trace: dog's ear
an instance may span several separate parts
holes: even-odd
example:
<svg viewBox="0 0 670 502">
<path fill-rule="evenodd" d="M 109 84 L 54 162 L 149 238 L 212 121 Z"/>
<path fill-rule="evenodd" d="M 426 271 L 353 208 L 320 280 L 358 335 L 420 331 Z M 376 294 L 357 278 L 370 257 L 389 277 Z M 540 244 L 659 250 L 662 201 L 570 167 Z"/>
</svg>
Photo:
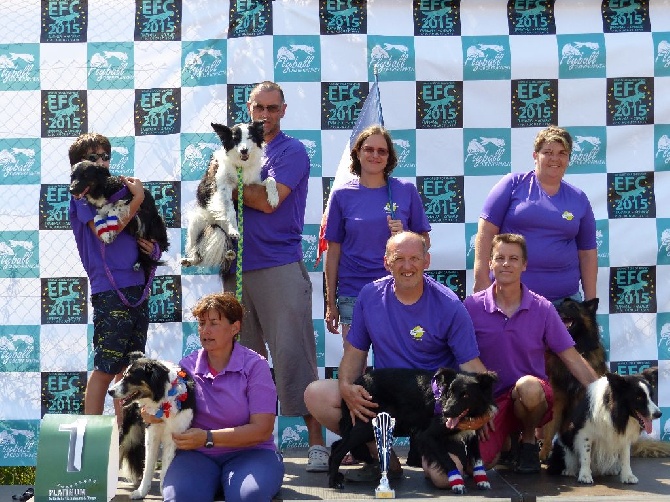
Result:
<svg viewBox="0 0 670 502">
<path fill-rule="evenodd" d="M 438 369 L 435 374 L 434 378 L 439 387 L 447 388 L 455 378 L 457 373 L 454 369 L 446 367 Z"/>
<path fill-rule="evenodd" d="M 626 379 L 622 376 L 616 373 L 606 372 L 605 375 L 607 379 L 609 384 L 613 389 L 620 388 L 626 383 Z"/>
<path fill-rule="evenodd" d="M 223 145 L 229 144 L 232 138 L 232 133 L 230 128 L 225 125 L 216 123 L 210 123 L 213 129 L 221 141 Z"/>
<path fill-rule="evenodd" d="M 641 376 L 647 380 L 654 390 L 658 388 L 658 366 L 654 366 L 646 369 L 641 372 Z"/>
<path fill-rule="evenodd" d="M 488 372 L 476 374 L 476 378 L 482 387 L 482 388 L 487 394 L 489 393 L 493 396 L 493 389 L 494 383 L 498 381 L 498 377 L 496 372 L 491 371 L 486 371 Z"/>
<path fill-rule="evenodd" d="M 129 360 L 129 364 L 131 364 L 138 360 L 138 359 L 146 357 L 144 353 L 140 351 L 133 351 L 128 354 Z"/>
<path fill-rule="evenodd" d="M 599 298 L 592 298 L 594 299 L 584 301 L 583 304 L 586 309 L 591 316 L 595 316 L 599 305 Z"/>
<path fill-rule="evenodd" d="M 249 127 L 251 136 L 253 137 L 256 142 L 260 145 L 264 142 L 264 121 L 253 121 Z"/>
</svg>

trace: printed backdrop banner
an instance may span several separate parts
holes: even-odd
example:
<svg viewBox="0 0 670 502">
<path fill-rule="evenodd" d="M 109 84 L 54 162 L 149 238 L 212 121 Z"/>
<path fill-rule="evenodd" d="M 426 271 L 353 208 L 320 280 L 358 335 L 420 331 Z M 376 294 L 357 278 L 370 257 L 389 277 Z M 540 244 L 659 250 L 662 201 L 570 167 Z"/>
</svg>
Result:
<svg viewBox="0 0 670 502">
<path fill-rule="evenodd" d="M 599 322 L 611 369 L 625 375 L 658 364 L 660 375 L 658 399 L 664 416 L 654 423 L 654 436 L 670 441 L 670 204 L 670 132 L 670 3 L 666 0 L 393 0 L 242 0 L 213 2 L 204 0 L 28 0 L 0 3 L 0 89 L 0 292 L 0 464 L 35 465 L 40 418 L 47 413 L 79 414 L 91 363 L 92 317 L 87 281 L 67 219 L 69 171 L 68 146 L 82 132 L 100 132 L 112 138 L 112 172 L 139 177 L 149 187 L 168 225 L 171 247 L 152 284 L 148 355 L 175 361 L 199 346 L 196 325 L 190 309 L 201 295 L 222 289 L 215 270 L 181 266 L 189 209 L 194 205 L 196 188 L 213 151 L 221 146 L 209 123 L 249 121 L 245 103 L 254 84 L 269 78 L 283 85 L 288 106 L 282 128 L 303 142 L 312 160 L 303 248 L 313 285 L 313 321 L 321 377 L 334 377 L 342 353 L 341 338 L 324 330 L 323 263 L 314 268 L 321 215 L 340 159 L 377 70 L 386 126 L 391 130 L 399 160 L 394 176 L 415 181 L 432 224 L 432 275 L 463 298 L 472 291 L 473 239 L 483 201 L 491 187 L 506 173 L 532 170 L 533 139 L 540 128 L 552 123 L 568 128 L 576 143 L 566 179 L 588 193 L 597 219 Z M 306 429 L 300 418 L 282 416 L 279 403 L 276 436 L 280 447 L 307 446 Z"/>
</svg>

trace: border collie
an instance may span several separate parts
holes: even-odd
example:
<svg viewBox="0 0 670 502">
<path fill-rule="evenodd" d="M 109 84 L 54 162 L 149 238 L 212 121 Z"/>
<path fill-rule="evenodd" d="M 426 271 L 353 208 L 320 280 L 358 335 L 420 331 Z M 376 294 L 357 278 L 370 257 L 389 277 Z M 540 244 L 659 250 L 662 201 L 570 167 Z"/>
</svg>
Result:
<svg viewBox="0 0 670 502">
<path fill-rule="evenodd" d="M 373 370 L 358 378 L 356 384 L 364 386 L 379 406 L 375 411 L 389 413 L 395 420 L 394 436 L 412 435 L 416 437 L 420 455 L 430 464 L 437 464 L 449 477 L 450 487 L 453 493 L 464 494 L 466 489 L 460 472 L 448 452 L 458 455 L 463 467 L 469 466 L 473 467 L 475 480 L 478 489 L 489 489 L 490 485 L 479 454 L 479 445 L 476 430 L 488 421 L 496 409 L 493 397 L 493 385 L 498 376 L 492 372 L 480 374 L 458 373 L 454 369 L 442 368 L 436 372 L 411 369 L 387 369 Z M 366 443 L 374 440 L 374 432 L 371 422 L 356 421 L 353 425 L 346 402 L 342 401 L 342 417 L 340 421 L 341 439 L 333 443 L 329 463 L 329 487 L 342 489 L 344 477 L 338 470 L 343 458 L 349 450 L 356 458 L 371 461 Z M 459 475 L 451 475 L 455 470 Z"/>
<path fill-rule="evenodd" d="M 238 178 L 237 169 L 241 167 L 243 184 L 261 184 L 266 187 L 268 202 L 273 208 L 279 204 L 279 196 L 274 178 L 270 177 L 261 182 L 262 159 L 264 152 L 264 135 L 263 122 L 258 121 L 248 124 L 238 124 L 231 127 L 215 123 L 211 124 L 222 143 L 222 148 L 214 152 L 208 168 L 198 186 L 196 196 L 196 205 L 190 212 L 185 255 L 181 263 L 185 266 L 220 266 L 223 275 L 227 273 L 235 257 L 233 241 L 239 239 L 236 212 L 232 198 L 233 192 L 238 186 Z"/>
<path fill-rule="evenodd" d="M 577 406 L 570 429 L 564 433 L 555 441 L 551 455 L 549 468 L 550 472 L 557 472 L 564 462 L 563 476 L 576 476 L 580 483 L 592 484 L 594 475 L 619 475 L 620 482 L 633 485 L 639 481 L 631 469 L 631 445 L 639 439 L 641 431 L 652 432 L 652 420 L 657 419 L 661 416 L 661 412 L 652 399 L 653 383 L 657 378 L 657 367 L 644 370 L 640 375 L 621 376 L 613 373 L 607 373 L 588 387 L 584 398 Z"/>
<path fill-rule="evenodd" d="M 129 497 L 135 499 L 144 498 L 149 492 L 158 454 L 159 447 L 162 443 L 162 460 L 160 486 L 162 492 L 164 476 L 177 451 L 172 436 L 173 432 L 181 433 L 189 428 L 193 418 L 195 404 L 194 383 L 191 377 L 179 367 L 169 362 L 146 358 L 142 352 L 132 352 L 130 356 L 130 364 L 124 373 L 122 379 L 110 388 L 108 392 L 111 397 L 124 401 L 124 419 L 121 433 L 120 448 L 120 463 L 126 470 L 132 483 L 139 486 Z M 142 406 L 147 413 L 163 419 L 161 423 L 145 425 L 139 412 Z"/>
<path fill-rule="evenodd" d="M 97 209 L 94 223 L 98 235 L 104 243 L 109 244 L 116 238 L 119 232 L 119 221 L 127 217 L 129 212 L 129 206 L 132 196 L 123 182 L 118 176 L 112 176 L 108 168 L 96 163 L 85 160 L 73 165 L 71 169 L 71 182 L 69 188 L 70 193 L 77 199 L 85 197 L 87 201 Z M 124 228 L 133 236 L 155 241 L 161 252 L 166 251 L 169 246 L 166 225 L 157 208 L 153 197 L 149 191 L 144 189 L 144 199 L 135 217 Z M 153 267 L 165 264 L 157 258 L 160 254 L 155 252 L 150 256 L 140 251 L 137 265 L 142 267 L 147 278 Z"/>
</svg>

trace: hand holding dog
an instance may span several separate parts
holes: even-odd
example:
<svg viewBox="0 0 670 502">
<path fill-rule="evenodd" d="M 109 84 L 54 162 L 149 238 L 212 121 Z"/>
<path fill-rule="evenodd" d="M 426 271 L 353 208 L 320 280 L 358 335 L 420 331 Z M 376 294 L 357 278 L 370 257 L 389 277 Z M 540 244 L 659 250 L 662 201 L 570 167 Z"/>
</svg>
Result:
<svg viewBox="0 0 670 502">
<path fill-rule="evenodd" d="M 339 388 L 342 399 L 345 401 L 349 409 L 352 423 L 355 423 L 357 418 L 366 423 L 372 418 L 376 417 L 376 413 L 372 410 L 379 407 L 379 404 L 373 401 L 371 396 L 364 387 L 360 385 L 350 384 L 341 381 Z"/>
<path fill-rule="evenodd" d="M 144 188 L 142 183 L 140 179 L 133 177 L 119 176 L 120 180 L 124 183 L 132 195 L 133 195 L 133 199 L 137 199 L 138 204 L 142 202 L 144 198 Z"/>
</svg>

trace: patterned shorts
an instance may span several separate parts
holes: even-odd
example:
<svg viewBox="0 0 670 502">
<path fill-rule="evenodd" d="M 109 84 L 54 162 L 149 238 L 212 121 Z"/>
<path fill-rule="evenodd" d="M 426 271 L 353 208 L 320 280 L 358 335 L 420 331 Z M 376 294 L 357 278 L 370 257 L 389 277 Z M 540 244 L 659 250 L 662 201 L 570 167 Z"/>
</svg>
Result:
<svg viewBox="0 0 670 502">
<path fill-rule="evenodd" d="M 93 316 L 94 334 L 93 338 L 94 358 L 94 369 L 110 374 L 117 374 L 128 365 L 128 354 L 133 351 L 145 351 L 149 321 L 148 301 L 146 300 L 136 307 L 128 307 L 123 304 L 115 290 L 110 290 L 91 295 L 91 301 L 93 308 Z M 143 286 L 134 286 L 120 289 L 130 304 L 135 304 L 141 297 L 143 290 Z"/>
</svg>

